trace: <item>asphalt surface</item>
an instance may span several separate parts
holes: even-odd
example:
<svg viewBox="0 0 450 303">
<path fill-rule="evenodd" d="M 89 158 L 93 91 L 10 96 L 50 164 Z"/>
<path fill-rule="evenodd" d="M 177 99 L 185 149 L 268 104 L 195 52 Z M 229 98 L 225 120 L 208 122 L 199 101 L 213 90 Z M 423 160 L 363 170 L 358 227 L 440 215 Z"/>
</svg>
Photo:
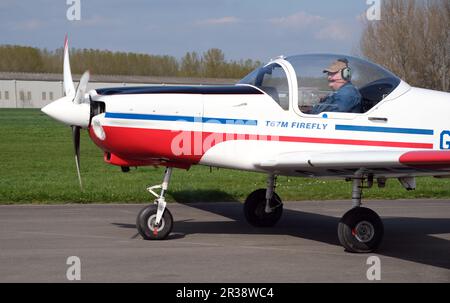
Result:
<svg viewBox="0 0 450 303">
<path fill-rule="evenodd" d="M 0 282 L 68 282 L 67 273 L 74 263 L 66 263 L 69 256 L 77 256 L 81 262 L 80 273 L 81 282 L 301 282 L 368 282 L 367 273 L 375 263 L 367 263 L 369 257 L 379 257 L 381 282 L 450 282 L 450 200 L 397 200 L 393 201 L 366 201 L 363 206 L 372 208 L 382 217 L 385 227 L 385 237 L 377 254 L 354 254 L 345 252 L 338 242 L 336 229 L 339 219 L 351 206 L 350 201 L 326 201 L 286 202 L 283 217 L 275 228 L 253 228 L 246 223 L 242 211 L 242 204 L 236 202 L 218 203 L 168 204 L 176 222 L 168 241 L 145 241 L 136 233 L 135 220 L 138 211 L 145 205 L 88 205 L 0 206 Z"/>
</svg>

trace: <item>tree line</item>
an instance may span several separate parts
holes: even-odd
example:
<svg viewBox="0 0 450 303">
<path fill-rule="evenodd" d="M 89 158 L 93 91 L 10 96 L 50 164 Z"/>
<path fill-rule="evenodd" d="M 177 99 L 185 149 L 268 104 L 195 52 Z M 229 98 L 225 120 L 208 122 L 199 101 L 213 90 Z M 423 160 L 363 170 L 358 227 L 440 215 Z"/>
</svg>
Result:
<svg viewBox="0 0 450 303">
<path fill-rule="evenodd" d="M 70 49 L 71 71 L 75 74 L 80 74 L 87 70 L 94 74 L 119 75 L 162 76 L 185 77 L 226 78 L 241 78 L 262 64 L 251 59 L 226 61 L 223 51 L 217 48 L 212 48 L 201 54 L 194 52 L 188 52 L 179 60 L 172 56 L 164 55 L 155 55 L 127 52 L 113 52 L 105 50 L 91 49 Z M 63 48 L 52 51 L 31 47 L 12 45 L 0 45 L 0 71 L 15 72 L 46 73 L 61 73 L 62 68 Z"/>
<path fill-rule="evenodd" d="M 383 0 L 381 7 L 381 21 L 368 21 L 362 34 L 360 48 L 363 55 L 369 59 L 387 68 L 410 84 L 415 86 L 450 92 L 450 0 Z"/>
<path fill-rule="evenodd" d="M 381 20 L 366 21 L 360 41 L 360 55 L 389 69 L 411 85 L 450 92 L 450 0 L 383 0 L 381 7 Z M 89 49 L 71 49 L 71 65 L 73 73 L 80 74 L 88 69 L 94 74 L 192 77 L 241 78 L 262 63 L 252 60 L 226 61 L 224 54 L 220 49 L 212 48 L 201 54 L 196 52 L 188 52 L 179 60 L 172 56 L 167 56 Z M 63 48 L 52 51 L 30 47 L 3 45 L 0 49 L 0 71 L 61 73 L 62 66 Z"/>
</svg>

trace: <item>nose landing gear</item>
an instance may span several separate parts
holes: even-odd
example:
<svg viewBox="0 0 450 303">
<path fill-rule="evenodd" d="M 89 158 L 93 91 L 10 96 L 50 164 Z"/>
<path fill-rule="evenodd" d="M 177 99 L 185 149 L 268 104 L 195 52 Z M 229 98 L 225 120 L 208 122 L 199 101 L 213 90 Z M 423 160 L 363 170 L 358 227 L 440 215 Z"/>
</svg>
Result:
<svg viewBox="0 0 450 303">
<path fill-rule="evenodd" d="M 163 184 L 150 187 L 147 190 L 156 197 L 155 203 L 142 209 L 137 216 L 136 223 L 137 228 L 141 236 L 146 240 L 159 240 L 167 238 L 171 231 L 173 226 L 173 218 L 168 208 L 166 208 L 166 204 L 164 196 L 165 192 L 168 188 L 170 180 L 172 169 L 171 167 L 167 167 L 164 174 Z M 161 190 L 160 194 L 155 193 L 154 190 L 160 188 Z"/>
</svg>

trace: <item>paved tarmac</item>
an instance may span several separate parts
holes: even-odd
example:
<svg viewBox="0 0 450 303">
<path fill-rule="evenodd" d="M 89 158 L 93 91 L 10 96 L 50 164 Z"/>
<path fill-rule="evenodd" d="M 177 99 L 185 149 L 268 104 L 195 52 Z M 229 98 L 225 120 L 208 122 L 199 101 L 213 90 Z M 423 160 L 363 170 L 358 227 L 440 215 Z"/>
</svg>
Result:
<svg viewBox="0 0 450 303">
<path fill-rule="evenodd" d="M 366 272 L 372 273 L 374 263 L 367 264 L 368 258 L 374 256 L 379 257 L 381 282 L 450 282 L 450 200 L 397 200 L 393 201 L 365 201 L 364 206 L 372 208 L 381 216 L 385 225 L 385 238 L 377 254 L 354 254 L 345 252 L 338 242 L 336 229 L 339 219 L 351 206 L 351 201 L 314 201 L 285 203 L 283 217 L 275 228 L 254 228 L 247 224 L 242 214 L 242 204 L 236 202 L 212 203 L 168 204 L 175 220 L 174 230 L 167 241 L 145 241 L 136 233 L 135 220 L 138 211 L 145 205 L 48 205 L 0 206 L 0 282 L 68 282 L 67 273 L 73 263 L 66 264 L 68 257 L 77 256 L 81 263 L 80 274 L 81 282 L 330 282 L 369 282 Z"/>
</svg>

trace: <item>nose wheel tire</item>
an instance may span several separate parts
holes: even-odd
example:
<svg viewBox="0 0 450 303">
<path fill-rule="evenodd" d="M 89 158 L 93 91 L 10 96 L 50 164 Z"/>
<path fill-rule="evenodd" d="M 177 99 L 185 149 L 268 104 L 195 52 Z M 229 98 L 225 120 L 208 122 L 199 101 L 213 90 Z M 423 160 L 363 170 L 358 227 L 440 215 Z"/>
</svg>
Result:
<svg viewBox="0 0 450 303">
<path fill-rule="evenodd" d="M 168 208 L 165 208 L 163 215 L 158 225 L 156 224 L 157 206 L 155 205 L 150 205 L 150 206 L 143 208 L 137 216 L 136 225 L 140 235 L 146 240 L 161 240 L 166 238 L 170 233 L 172 229 L 173 225 L 173 218 Z"/>
<path fill-rule="evenodd" d="M 244 205 L 244 214 L 247 221 L 252 225 L 256 227 L 272 227 L 278 222 L 281 217 L 283 208 L 282 202 L 279 196 L 274 192 L 272 198 L 269 203 L 271 208 L 271 212 L 267 213 L 265 210 L 266 204 L 266 189 L 258 189 L 251 193 L 247 198 Z"/>
<path fill-rule="evenodd" d="M 362 207 L 355 207 L 344 214 L 338 225 L 338 236 L 341 244 L 348 252 L 363 253 L 367 253 L 372 252 L 378 248 L 381 242 L 383 236 L 384 230 L 383 224 L 380 218 L 373 210 Z"/>
</svg>

